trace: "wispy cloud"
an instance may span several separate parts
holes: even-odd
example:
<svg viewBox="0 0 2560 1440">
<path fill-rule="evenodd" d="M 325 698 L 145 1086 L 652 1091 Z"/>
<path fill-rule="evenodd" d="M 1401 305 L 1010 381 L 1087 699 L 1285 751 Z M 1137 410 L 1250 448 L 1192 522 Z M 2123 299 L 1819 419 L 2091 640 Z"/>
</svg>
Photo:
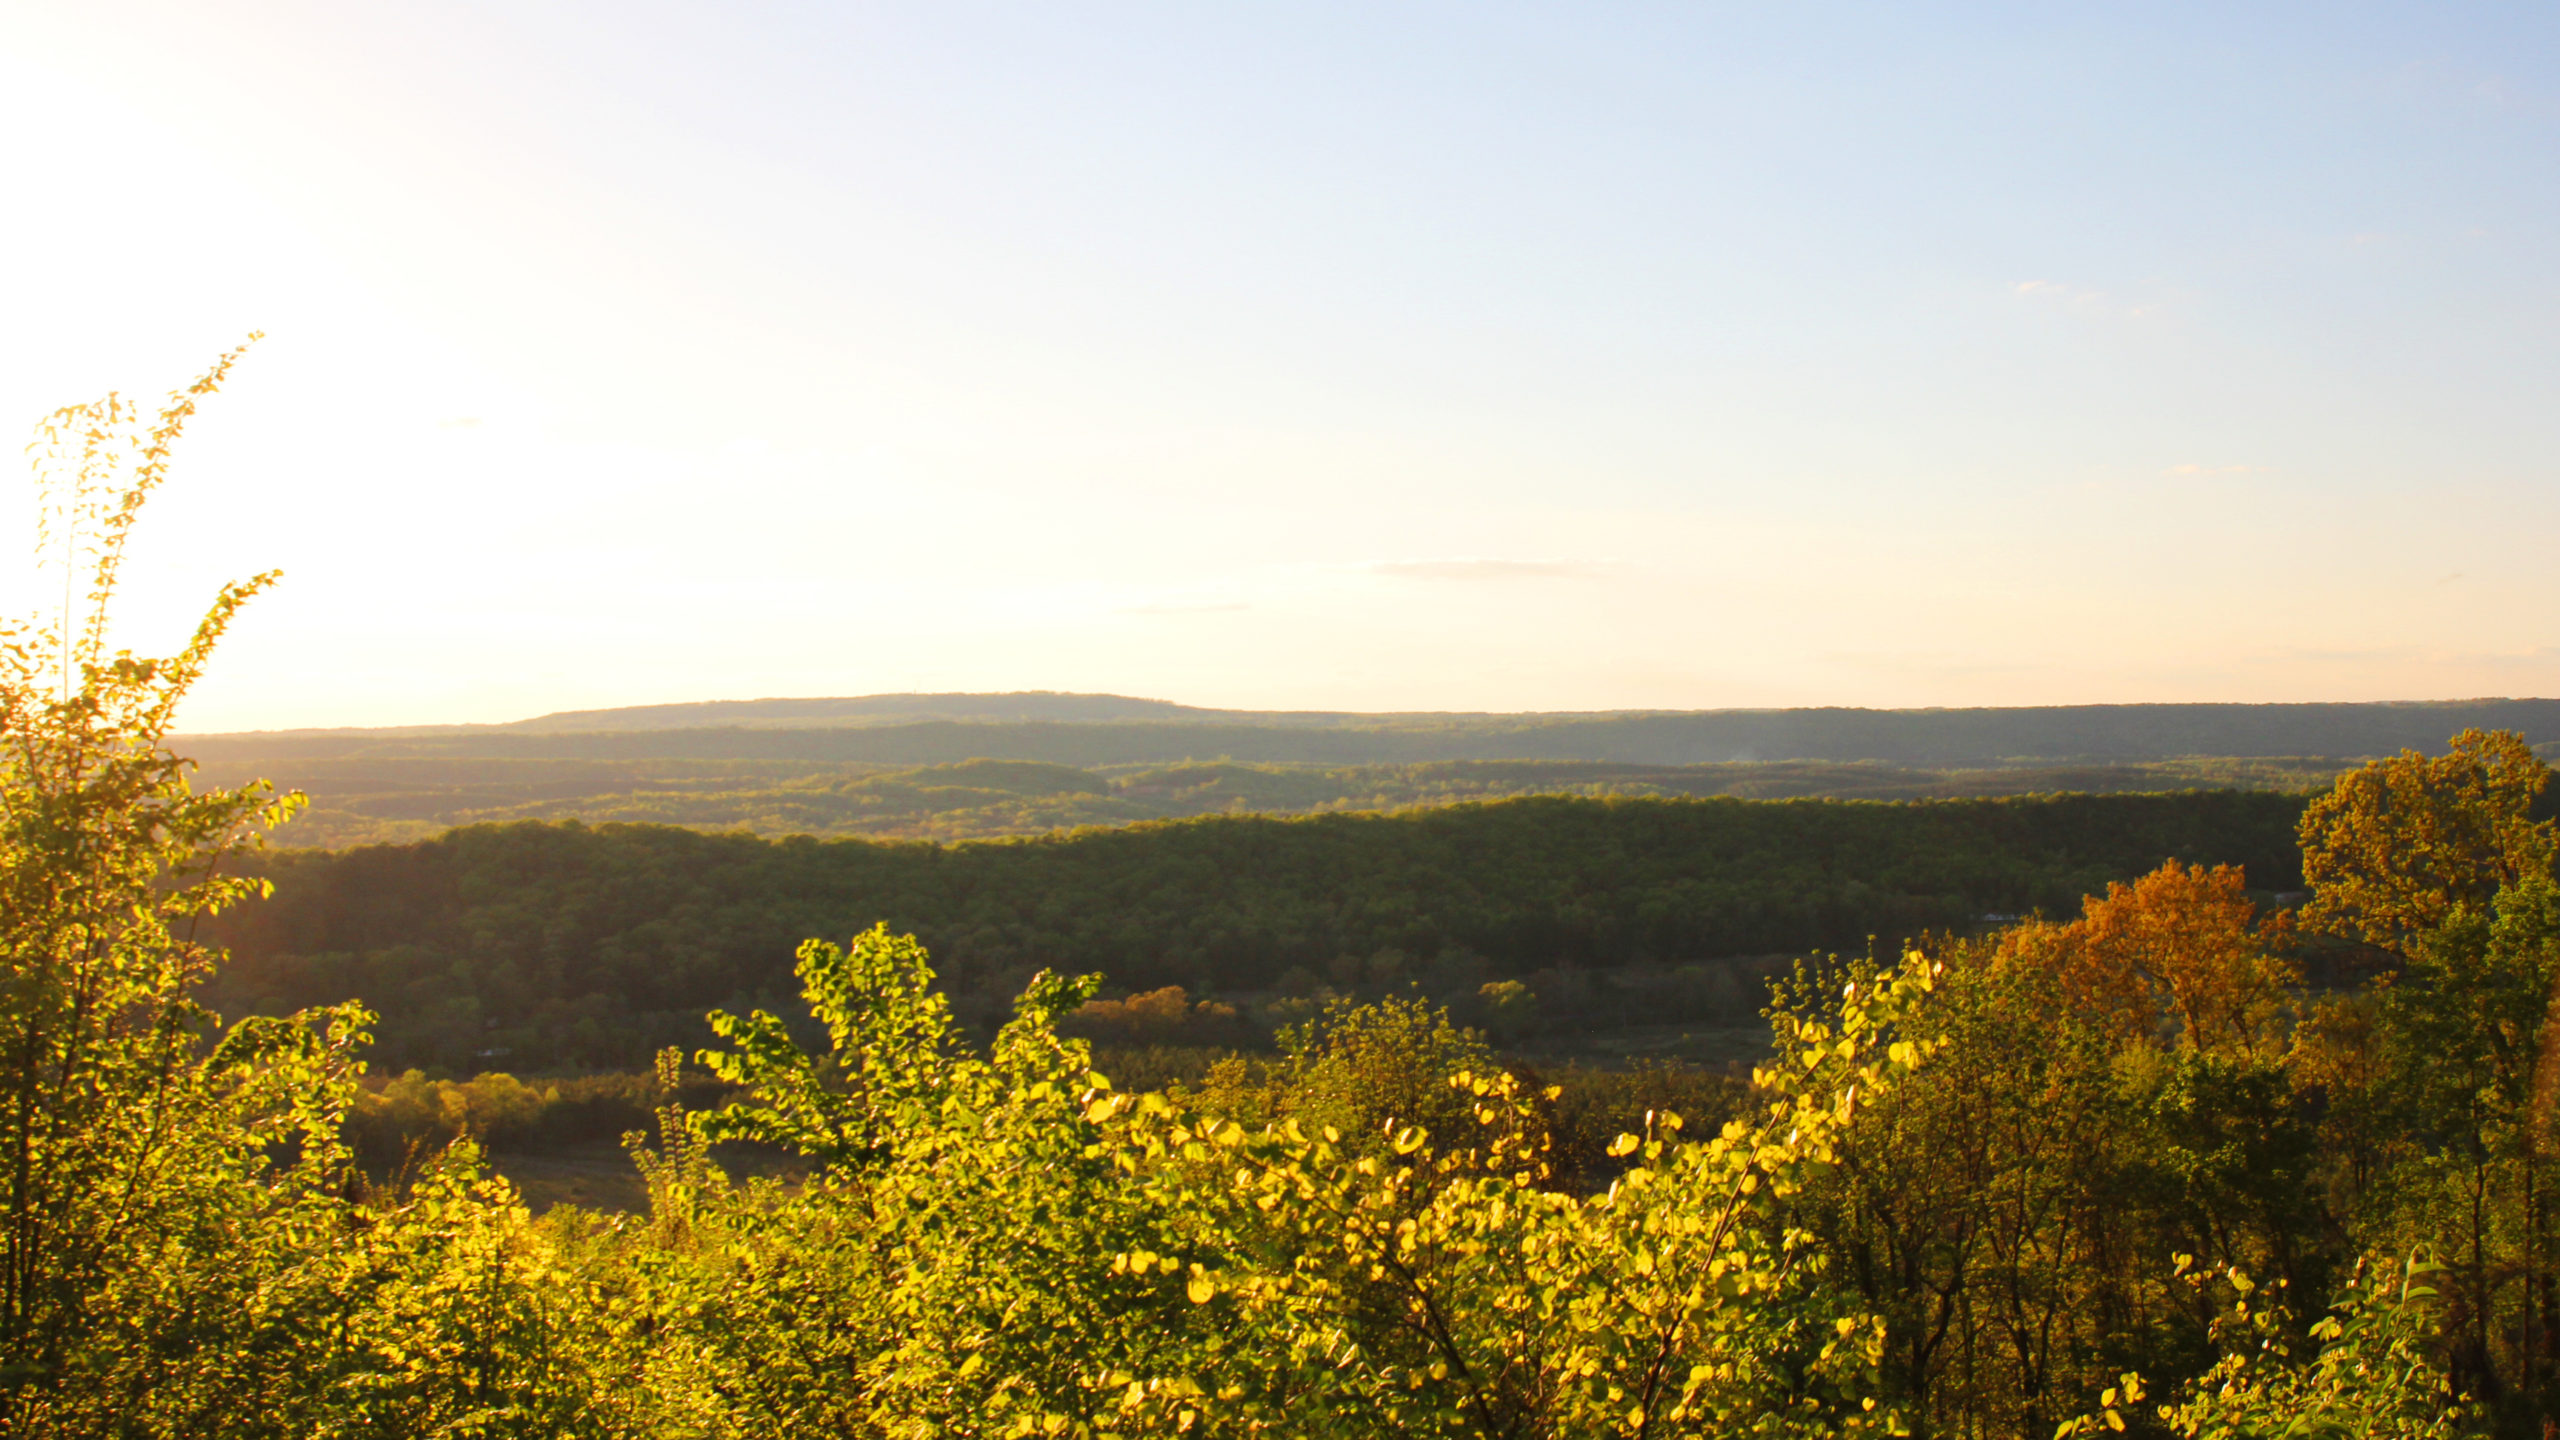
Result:
<svg viewBox="0 0 2560 1440">
<path fill-rule="evenodd" d="M 2550 694 L 2553 679 L 2560 678 L 2560 646 L 2546 645 L 2516 647 L 2502 650 L 2457 649 L 2419 644 L 2368 647 L 2275 647 L 2252 654 L 2251 659 L 2269 665 L 2378 667 L 2388 665 L 2404 668 L 2421 667 L 2468 671 L 2473 673 L 2530 671 L 2539 682 L 2538 693 Z M 2485 698 L 2477 695 L 2443 694 L 2434 698 Z"/>
<path fill-rule="evenodd" d="M 2040 660 L 1998 660 L 1941 653 L 1895 653 L 1868 651 L 1827 651 L 1819 657 L 1825 663 L 1859 671 L 1932 679 L 2006 678 L 2062 673 L 2065 667 Z"/>
<path fill-rule="evenodd" d="M 2041 279 L 2018 281 L 2013 287 L 2013 293 L 2022 299 L 2088 317 L 2114 319 L 2141 319 L 2157 313 L 2164 307 L 2158 300 L 2132 301 L 2102 291 Z"/>
<path fill-rule="evenodd" d="M 1181 615 L 1238 612 L 1250 609 L 1249 604 L 1241 601 L 1156 601 L 1134 606 L 1124 607 L 1118 613 L 1136 615 Z"/>
<path fill-rule="evenodd" d="M 1408 580 L 1475 582 L 1579 577 L 1595 573 L 1600 567 L 1586 562 L 1482 558 L 1378 562 L 1365 568 L 1372 574 Z"/>
</svg>

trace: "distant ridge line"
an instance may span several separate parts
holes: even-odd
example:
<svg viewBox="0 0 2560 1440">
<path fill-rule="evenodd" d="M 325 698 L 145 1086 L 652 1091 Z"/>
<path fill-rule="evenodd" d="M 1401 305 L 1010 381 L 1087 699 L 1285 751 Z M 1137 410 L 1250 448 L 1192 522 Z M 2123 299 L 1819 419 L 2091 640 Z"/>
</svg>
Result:
<svg viewBox="0 0 2560 1440">
<path fill-rule="evenodd" d="M 441 735 L 504 733 L 618 733 L 678 729 L 767 728 L 833 728 L 813 721 L 873 726 L 926 720 L 1097 723 L 1150 720 L 1197 724 L 1311 725 L 1352 728 L 1457 722 L 1547 723 L 1591 720 L 1839 715 L 1878 716 L 1981 716 L 2068 713 L 2192 711 L 2308 712 L 2560 705 L 2560 700 L 2509 697 L 2353 702 L 2141 702 L 2058 706 L 1900 707 L 1817 706 L 1527 711 L 1256 711 L 1194 706 L 1166 700 L 1085 692 L 1023 691 L 1015 692 L 900 692 L 848 697 L 776 697 L 688 702 L 561 711 L 513 721 L 376 727 L 306 727 L 240 732 L 204 732 L 226 736 Z"/>
<path fill-rule="evenodd" d="M 2202 756 L 2358 758 L 2412 748 L 2441 752 L 2450 734 L 2469 727 L 2517 730 L 2532 744 L 2560 745 L 2560 698 L 2439 701 L 2156 704 L 1882 710 L 1846 707 L 1538 713 L 1222 711 L 1127 696 L 1021 692 L 1006 695 L 924 694 L 705 702 L 566 712 L 498 725 L 259 733 L 185 737 L 186 751 L 210 759 L 273 753 L 632 758 L 784 758 L 908 765 L 984 757 L 1092 766 L 1197 759 L 1334 764 L 1492 759 L 1591 760 L 1673 765 L 1791 760 L 1874 761 L 1911 765 L 2152 760 Z"/>
</svg>

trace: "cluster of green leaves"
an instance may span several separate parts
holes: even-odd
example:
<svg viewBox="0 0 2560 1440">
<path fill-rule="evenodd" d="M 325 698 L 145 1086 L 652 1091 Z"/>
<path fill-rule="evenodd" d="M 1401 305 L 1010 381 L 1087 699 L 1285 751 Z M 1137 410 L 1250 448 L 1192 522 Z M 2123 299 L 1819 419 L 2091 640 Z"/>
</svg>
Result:
<svg viewBox="0 0 2560 1440">
<path fill-rule="evenodd" d="M 1805 1168 L 1823 1163 L 1860 1108 L 1922 1062 L 1933 1042 L 1906 1033 L 1937 977 L 1920 959 L 1849 985 L 1823 1018 L 1787 1021 L 1785 1057 L 1758 1077 L 1763 1102 L 1713 1136 L 1690 1139 L 1674 1114 L 1613 1143 L 1628 1168 L 1597 1194 L 1554 1188 L 1535 1096 L 1490 1063 L 1451 1032 L 1417 1065 L 1378 1042 L 1436 1027 L 1424 1015 L 1341 1012 L 1298 1044 L 1289 1088 L 1331 1096 L 1303 1113 L 1249 1123 L 1208 1091 L 1118 1092 L 1050 1022 L 1086 985 L 1042 980 L 984 1059 L 951 1049 L 911 944 L 876 929 L 845 952 L 811 946 L 800 968 L 813 1012 L 854 1018 L 817 1054 L 785 1049 L 771 1015 L 726 1025 L 747 1047 L 706 1058 L 749 1086 L 749 1098 L 723 1112 L 668 1116 L 668 1142 L 643 1156 L 657 1205 L 650 1258 L 658 1367 L 698 1378 L 742 1434 L 823 1424 L 855 1433 L 1418 1435 L 1848 1433 L 1892 1424 L 1871 1402 L 1875 1326 L 1826 1280 L 1824 1260 L 1792 1222 Z M 731 1187 L 704 1156 L 703 1143 L 742 1134 L 802 1146 L 823 1168 L 802 1188 Z M 1361 1116 L 1339 1085 L 1391 1062 L 1437 1083 L 1425 1102 L 1447 1129 L 1437 1134 L 1378 1096 Z"/>
<path fill-rule="evenodd" d="M 2244 1440 L 2267 1435 L 2344 1434 L 2410 1440 L 2446 1440 L 2471 1431 L 2481 1418 L 2476 1407 L 2457 1396 L 2438 1359 L 2438 1292 L 2424 1281 L 2443 1268 L 2423 1258 L 2403 1264 L 2385 1256 L 2362 1265 L 2345 1283 L 2329 1313 L 2298 1332 L 2282 1303 L 2251 1302 L 2246 1274 L 2228 1272 L 2224 1278 L 2242 1293 L 2217 1321 L 2216 1335 L 2226 1352 L 2211 1370 L 2188 1387 L 2182 1404 L 2162 1407 L 2161 1416 L 2174 1434 L 2194 1440 Z M 2069 1429 L 2092 1434 L 2099 1426 L 2084 1419 Z M 2129 1399 L 2140 1399 L 2138 1378 L 2128 1377 Z M 2103 1403 L 2116 1404 L 2112 1390 Z"/>
</svg>

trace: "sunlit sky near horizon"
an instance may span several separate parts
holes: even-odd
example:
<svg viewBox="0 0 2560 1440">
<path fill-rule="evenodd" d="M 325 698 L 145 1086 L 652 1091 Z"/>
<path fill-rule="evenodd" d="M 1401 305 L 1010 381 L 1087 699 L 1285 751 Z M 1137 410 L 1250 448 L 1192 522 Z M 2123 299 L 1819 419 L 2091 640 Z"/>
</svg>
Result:
<svg viewBox="0 0 2560 1440">
<path fill-rule="evenodd" d="M 2560 8 L 2520 6 L 886 5 L 0 3 L 0 422 L 107 391 L 164 392 L 253 328 L 269 333 L 196 426 L 137 550 L 127 635 L 167 645 L 223 577 L 281 567 L 184 718 L 194 730 L 479 721 L 628 703 L 915 690 L 1098 690 L 1249 708 L 1544 710 L 2560 695 Z M 0 568 L 15 612 L 40 596 L 24 481 L 0 495 Z"/>
</svg>

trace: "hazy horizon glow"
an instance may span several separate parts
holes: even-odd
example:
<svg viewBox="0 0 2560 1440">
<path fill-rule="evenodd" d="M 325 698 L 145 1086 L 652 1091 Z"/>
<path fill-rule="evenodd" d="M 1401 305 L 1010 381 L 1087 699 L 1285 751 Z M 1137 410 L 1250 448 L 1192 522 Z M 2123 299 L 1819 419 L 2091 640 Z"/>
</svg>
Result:
<svg viewBox="0 0 2560 1440">
<path fill-rule="evenodd" d="M 2166 8 L 2062 16 L 2031 7 L 635 5 L 102 4 L 0 8 L 0 177 L 20 212 L 0 241 L 0 422 L 109 390 L 165 391 L 254 327 L 270 334 L 201 418 L 136 551 L 130 638 L 169 645 L 220 579 L 278 565 L 287 579 L 246 616 L 184 724 L 196 730 L 486 721 L 635 703 L 901 691 L 1087 690 L 1254 710 L 1568 710 L 2455 698 L 2560 694 L 2560 18 L 2542 6 Z M 23 488 L 0 508 L 10 611 L 35 603 Z"/>
</svg>

